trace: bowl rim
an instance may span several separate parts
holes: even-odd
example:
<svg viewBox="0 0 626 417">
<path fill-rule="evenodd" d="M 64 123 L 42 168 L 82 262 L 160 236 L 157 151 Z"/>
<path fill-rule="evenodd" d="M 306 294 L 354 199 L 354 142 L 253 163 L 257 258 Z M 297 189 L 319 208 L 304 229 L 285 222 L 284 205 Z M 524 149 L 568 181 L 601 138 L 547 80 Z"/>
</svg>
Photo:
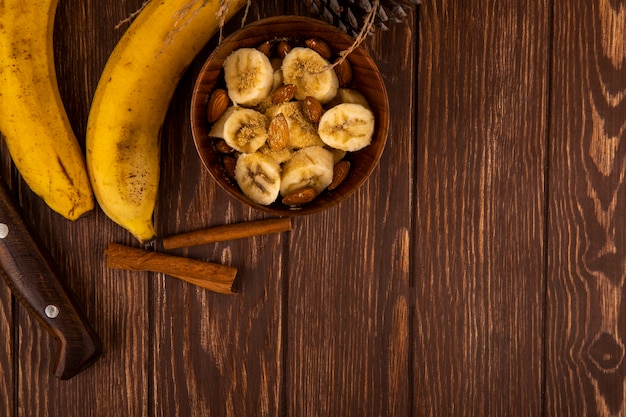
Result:
<svg viewBox="0 0 626 417">
<path fill-rule="evenodd" d="M 316 198 L 317 203 L 295 208 L 288 207 L 276 202 L 267 206 L 256 203 L 243 194 L 233 181 L 223 174 L 219 176 L 210 162 L 204 157 L 203 144 L 207 142 L 198 125 L 209 126 L 205 112 L 199 112 L 198 108 L 205 108 L 211 92 L 219 82 L 221 71 L 216 69 L 216 62 L 222 63 L 218 57 L 226 51 L 230 52 L 242 47 L 254 47 L 268 40 L 274 41 L 286 38 L 294 38 L 307 39 L 315 37 L 327 40 L 325 34 L 332 34 L 334 50 L 339 43 L 343 51 L 353 44 L 354 38 L 338 28 L 322 20 L 296 15 L 282 15 L 261 19 L 243 26 L 221 40 L 205 60 L 196 76 L 192 91 L 190 119 L 193 141 L 198 155 L 204 167 L 221 188 L 234 199 L 263 212 L 281 216 L 293 216 L 311 214 L 331 208 L 355 193 L 369 178 L 378 165 L 386 145 L 389 128 L 389 102 L 385 83 L 375 61 L 361 44 L 347 56 L 348 60 L 355 53 L 367 63 L 367 68 L 375 78 L 372 83 L 378 91 L 380 97 L 375 103 L 377 120 L 374 137 L 377 142 L 377 149 L 370 164 L 360 172 L 358 179 L 353 181 L 350 188 L 341 193 L 336 192 L 321 198 L 326 191 Z M 302 29 L 291 29 L 285 32 L 282 28 L 283 24 L 294 25 L 302 25 Z M 256 30 L 261 30 L 260 34 L 249 35 Z"/>
</svg>

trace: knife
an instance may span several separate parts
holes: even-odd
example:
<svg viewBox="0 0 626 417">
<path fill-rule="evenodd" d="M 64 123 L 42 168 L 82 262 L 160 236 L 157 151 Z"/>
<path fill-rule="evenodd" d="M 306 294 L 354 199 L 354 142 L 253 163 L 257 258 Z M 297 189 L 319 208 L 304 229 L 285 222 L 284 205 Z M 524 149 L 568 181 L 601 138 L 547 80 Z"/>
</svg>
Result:
<svg viewBox="0 0 626 417">
<path fill-rule="evenodd" d="M 0 179 L 0 265 L 5 279 L 14 295 L 57 341 L 57 349 L 52 371 L 56 377 L 63 380 L 71 378 L 94 363 L 102 352 L 101 341 L 75 300 L 73 295 L 64 282 L 60 280 L 55 266 L 41 242 L 32 231 L 6 184 Z"/>
</svg>

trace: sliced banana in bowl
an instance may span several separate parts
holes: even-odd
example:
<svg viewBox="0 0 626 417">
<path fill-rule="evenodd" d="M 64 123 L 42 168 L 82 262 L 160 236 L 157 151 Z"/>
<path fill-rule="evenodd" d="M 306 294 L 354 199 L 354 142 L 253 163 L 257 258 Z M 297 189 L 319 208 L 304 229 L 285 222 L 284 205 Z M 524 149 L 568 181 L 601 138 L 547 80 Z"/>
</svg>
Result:
<svg viewBox="0 0 626 417">
<path fill-rule="evenodd" d="M 306 188 L 313 188 L 318 195 L 326 189 L 333 179 L 333 170 L 334 164 L 333 155 L 330 151 L 319 146 L 311 146 L 296 151 L 288 161 L 283 164 L 281 176 L 280 193 L 283 197 L 297 191 Z"/>
<path fill-rule="evenodd" d="M 251 23 L 227 37 L 214 50 L 199 72 L 192 96 L 191 123 L 195 145 L 202 162 L 219 185 L 236 199 L 257 209 L 276 215 L 310 214 L 333 206 L 349 196 L 365 182 L 377 165 L 385 145 L 389 124 L 389 105 L 383 80 L 373 60 L 363 48 L 357 47 L 341 65 L 333 66 L 342 52 L 352 46 L 354 39 L 333 26 L 318 20 L 295 16 L 280 16 Z M 222 107 L 209 108 L 210 99 L 215 90 L 222 90 Z M 227 109 L 223 107 L 225 89 L 231 102 Z M 209 124 L 207 113 L 216 121 Z"/>
<path fill-rule="evenodd" d="M 279 164 L 272 158 L 260 152 L 242 154 L 238 157 L 235 168 L 235 178 L 243 193 L 254 202 L 263 205 L 268 205 L 276 201 L 281 187 L 281 169 Z"/>
<path fill-rule="evenodd" d="M 332 148 L 352 152 L 360 150 L 370 145 L 375 129 L 375 120 L 374 115 L 370 109 L 362 105 L 354 103 L 341 103 L 331 108 L 322 115 L 319 124 L 318 133 L 322 141 Z"/>
<path fill-rule="evenodd" d="M 224 70 L 224 77 L 229 97 L 236 104 L 243 106 L 255 106 L 264 98 L 268 95 L 274 84 L 274 70 L 268 57 L 256 48 L 241 48 L 232 52 L 226 59 L 223 64 Z"/>
<path fill-rule="evenodd" d="M 237 151 L 249 153 L 257 151 L 266 142 L 268 135 L 269 118 L 265 115 L 252 109 L 237 107 L 228 116 L 223 125 L 223 138 L 228 145 Z"/>
<path fill-rule="evenodd" d="M 314 97 L 322 103 L 326 103 L 333 99 L 337 94 L 337 90 L 339 85 L 337 76 L 334 70 L 329 70 L 330 63 L 317 52 L 307 47 L 295 47 L 290 50 L 283 59 L 282 67 L 283 83 L 295 85 L 297 89 L 295 97 L 299 100 L 303 100 L 305 97 L 310 96 Z"/>
</svg>

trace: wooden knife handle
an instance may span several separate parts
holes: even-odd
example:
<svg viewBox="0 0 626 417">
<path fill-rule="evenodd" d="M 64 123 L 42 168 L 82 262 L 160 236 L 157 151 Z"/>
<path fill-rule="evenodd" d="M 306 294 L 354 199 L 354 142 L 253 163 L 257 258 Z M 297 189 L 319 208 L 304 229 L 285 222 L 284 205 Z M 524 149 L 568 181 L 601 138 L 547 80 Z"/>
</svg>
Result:
<svg viewBox="0 0 626 417">
<path fill-rule="evenodd" d="M 58 277 L 55 267 L 40 241 L 35 237 L 25 220 L 10 191 L 0 180 L 0 264 L 4 272 L 3 276 L 16 297 L 57 341 L 57 349 L 53 369 L 54 375 L 61 379 L 69 379 L 93 363 L 102 353 L 101 341 L 77 304 L 69 289 Z"/>
</svg>

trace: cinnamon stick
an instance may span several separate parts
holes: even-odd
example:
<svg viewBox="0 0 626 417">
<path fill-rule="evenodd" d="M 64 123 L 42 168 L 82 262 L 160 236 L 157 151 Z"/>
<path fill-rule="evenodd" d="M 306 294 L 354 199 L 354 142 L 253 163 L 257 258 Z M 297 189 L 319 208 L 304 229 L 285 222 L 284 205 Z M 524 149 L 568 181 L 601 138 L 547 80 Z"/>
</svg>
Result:
<svg viewBox="0 0 626 417">
<path fill-rule="evenodd" d="M 108 268 L 142 271 L 160 272 L 212 291 L 224 294 L 233 294 L 232 285 L 237 273 L 237 268 L 209 262 L 205 262 L 183 257 L 140 249 L 118 244 L 110 243 L 105 253 Z"/>
<path fill-rule="evenodd" d="M 211 227 L 209 228 L 183 233 L 163 238 L 162 242 L 164 249 L 168 250 L 177 248 L 188 247 L 223 241 L 239 239 L 268 234 L 288 231 L 292 230 L 290 217 L 284 218 L 274 218 L 243 222 Z"/>
</svg>

